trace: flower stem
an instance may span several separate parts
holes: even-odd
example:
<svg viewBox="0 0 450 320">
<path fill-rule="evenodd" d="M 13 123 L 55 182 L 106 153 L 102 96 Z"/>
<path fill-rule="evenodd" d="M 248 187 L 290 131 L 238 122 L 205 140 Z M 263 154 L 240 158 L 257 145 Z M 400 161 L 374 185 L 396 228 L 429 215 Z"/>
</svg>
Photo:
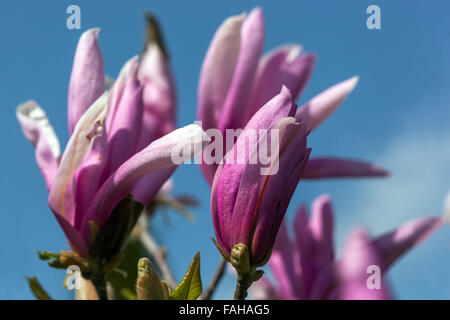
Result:
<svg viewBox="0 0 450 320">
<path fill-rule="evenodd" d="M 244 275 L 238 274 L 234 296 L 234 300 L 245 300 L 248 294 L 248 289 L 251 285 L 253 282 L 253 278 L 250 272 Z"/>
<path fill-rule="evenodd" d="M 96 273 L 98 274 L 93 274 L 90 279 L 95 287 L 99 298 L 101 300 L 108 300 L 107 290 L 107 286 L 106 277 L 105 273 Z"/>
</svg>

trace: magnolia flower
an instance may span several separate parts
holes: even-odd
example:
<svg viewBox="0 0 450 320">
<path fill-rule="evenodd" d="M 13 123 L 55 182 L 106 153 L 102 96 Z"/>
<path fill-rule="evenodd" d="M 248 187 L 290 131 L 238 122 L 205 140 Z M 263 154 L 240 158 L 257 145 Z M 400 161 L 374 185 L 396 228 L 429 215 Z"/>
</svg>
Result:
<svg viewBox="0 0 450 320">
<path fill-rule="evenodd" d="M 418 218 L 408 222 L 397 229 L 376 238 L 371 238 L 364 229 L 356 229 L 348 236 L 340 259 L 336 259 L 333 244 L 333 214 L 330 196 L 324 195 L 317 198 L 313 203 L 311 216 L 308 218 L 306 206 L 300 206 L 294 220 L 295 239 L 290 239 L 285 224 L 281 226 L 269 263 L 270 269 L 277 283 L 273 285 L 265 276 L 251 288 L 252 296 L 258 299 L 387 299 L 392 297 L 387 283 L 384 277 L 390 266 L 409 250 L 423 241 L 442 224 L 442 219 L 437 217 Z M 381 279 L 376 279 L 378 270 Z"/>
<path fill-rule="evenodd" d="M 269 256 L 280 225 L 292 196 L 301 177 L 311 150 L 306 148 L 307 138 L 306 126 L 297 122 L 295 118 L 295 105 L 288 89 L 284 86 L 280 93 L 268 102 L 250 119 L 234 146 L 232 151 L 227 154 L 224 162 L 218 167 L 212 187 L 211 200 L 211 207 L 216 239 L 215 243 L 225 259 L 230 261 L 230 256 L 234 246 L 241 244 L 246 245 L 250 252 L 250 266 L 259 266 L 264 265 Z M 273 138 L 273 132 L 278 132 L 279 152 L 274 162 L 269 165 L 268 175 L 261 175 L 261 168 L 265 166 L 260 163 L 250 164 L 251 156 L 257 153 L 262 143 Z M 258 134 L 256 142 L 252 144 L 248 142 L 248 132 L 260 132 L 261 128 L 269 130 Z M 238 157 L 244 157 L 245 161 L 241 163 L 234 161 Z M 270 174 L 273 170 L 279 170 L 274 174 Z"/>
<path fill-rule="evenodd" d="M 198 119 L 202 121 L 203 129 L 217 128 L 224 133 L 226 129 L 243 129 L 251 117 L 268 101 L 278 93 L 284 84 L 291 92 L 294 101 L 300 96 L 310 77 L 315 63 L 315 55 L 308 53 L 300 54 L 303 48 L 299 45 L 286 45 L 272 51 L 261 57 L 264 39 L 264 18 L 261 8 L 255 8 L 247 15 L 232 16 L 223 22 L 216 32 L 207 51 L 200 74 L 198 90 Z M 354 88 L 358 81 L 358 77 L 353 77 L 324 91 L 296 110 L 294 117 L 307 125 L 307 131 L 313 130 L 332 114 Z M 337 177 L 387 176 L 387 172 L 379 167 L 360 161 L 327 157 L 308 160 L 303 177 L 308 179 Z M 217 167 L 216 163 L 210 164 L 203 160 L 201 168 L 206 179 L 211 185 Z"/>
<path fill-rule="evenodd" d="M 109 94 L 104 91 L 104 75 L 103 60 L 98 44 L 98 29 L 92 29 L 84 32 L 78 43 L 69 87 L 68 114 L 69 131 L 71 135 L 63 154 L 60 154 L 59 143 L 44 111 L 33 101 L 28 101 L 17 108 L 17 116 L 25 135 L 36 147 L 36 159 L 45 179 L 49 195 L 49 205 L 65 233 L 74 251 L 83 256 L 87 256 L 89 245 L 92 240 L 90 225 L 92 221 L 97 227 L 101 228 L 118 202 L 127 194 L 132 194 L 135 200 L 145 205 L 151 201 L 159 189 L 174 171 L 176 167 L 171 158 L 172 149 L 199 143 L 203 140 L 208 140 L 201 128 L 195 125 L 190 125 L 162 136 L 173 129 L 174 118 L 170 115 L 166 117 L 165 112 L 173 109 L 173 94 L 170 75 L 167 64 L 157 46 L 150 45 L 140 64 L 137 57 L 131 59 L 123 67 Z"/>
</svg>

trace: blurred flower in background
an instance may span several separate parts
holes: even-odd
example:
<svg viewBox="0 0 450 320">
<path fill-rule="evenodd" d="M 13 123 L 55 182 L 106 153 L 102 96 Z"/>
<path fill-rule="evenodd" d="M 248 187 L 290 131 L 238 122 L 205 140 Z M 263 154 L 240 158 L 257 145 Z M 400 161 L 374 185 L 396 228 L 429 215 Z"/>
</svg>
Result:
<svg viewBox="0 0 450 320">
<path fill-rule="evenodd" d="M 285 221 L 281 227 L 269 263 L 270 269 L 275 279 L 274 285 L 266 276 L 256 283 L 251 288 L 252 297 L 256 299 L 287 299 L 291 300 L 308 299 L 391 299 L 392 295 L 384 275 L 394 263 L 409 250 L 423 241 L 442 225 L 442 219 L 438 217 L 419 218 L 409 221 L 397 229 L 376 238 L 371 238 L 364 229 L 355 229 L 347 238 L 341 257 L 337 260 L 334 249 L 334 217 L 330 196 L 322 195 L 313 202 L 311 216 L 308 217 L 306 206 L 301 206 L 298 210 L 293 223 L 295 237 L 291 240 Z M 380 288 L 369 288 L 368 281 L 371 275 L 369 271 L 372 265 L 381 271 Z"/>
</svg>

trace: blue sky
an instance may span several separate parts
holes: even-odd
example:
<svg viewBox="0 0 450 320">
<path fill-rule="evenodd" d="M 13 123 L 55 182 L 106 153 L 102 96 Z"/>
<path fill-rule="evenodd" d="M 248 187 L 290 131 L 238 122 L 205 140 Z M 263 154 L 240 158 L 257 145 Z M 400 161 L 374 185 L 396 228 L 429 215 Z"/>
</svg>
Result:
<svg viewBox="0 0 450 320">
<path fill-rule="evenodd" d="M 303 201 L 311 202 L 318 194 L 327 193 L 333 197 L 337 219 L 337 247 L 341 246 L 346 233 L 354 226 L 366 226 L 375 234 L 390 230 L 411 218 L 442 213 L 443 200 L 450 187 L 450 92 L 450 37 L 449 2 L 435 0 L 432 7 L 424 1 L 411 2 L 389 1 L 212 1 L 63 1 L 53 2 L 5 1 L 0 4 L 0 39 L 2 44 L 0 52 L 0 90 L 2 105 L 0 109 L 0 133 L 3 149 L 0 165 L 3 169 L 0 181 L 0 299 L 32 299 L 24 277 L 36 275 L 55 298 L 68 298 L 72 295 L 62 287 L 64 272 L 51 269 L 36 257 L 35 250 L 59 251 L 68 247 L 64 237 L 47 205 L 47 194 L 43 180 L 35 162 L 33 147 L 25 140 L 15 117 L 15 108 L 21 102 L 33 98 L 45 109 L 63 145 L 67 142 L 67 90 L 74 50 L 81 32 L 93 27 L 101 27 L 100 39 L 107 75 L 116 76 L 122 64 L 141 50 L 144 32 L 143 11 L 150 10 L 157 14 L 164 29 L 178 89 L 178 126 L 187 125 L 195 120 L 198 75 L 205 52 L 216 29 L 226 17 L 246 11 L 258 5 L 263 8 L 266 19 L 266 51 L 286 43 L 301 43 L 306 51 L 317 53 L 318 59 L 314 75 L 299 102 L 305 101 L 330 85 L 357 74 L 361 79 L 356 89 L 335 114 L 311 135 L 309 142 L 314 155 L 336 155 L 370 159 L 390 170 L 393 176 L 387 180 L 341 180 L 314 182 L 301 182 L 292 200 L 288 215 Z M 209 188 L 195 165 L 184 165 L 174 174 L 175 194 L 190 193 L 202 203 L 195 211 L 196 220 L 191 224 L 174 213 L 170 213 L 171 226 L 166 226 L 160 217 L 154 222 L 154 233 L 169 249 L 169 260 L 177 278 L 181 278 L 190 260 L 198 249 L 202 253 L 202 274 L 205 284 L 210 280 L 220 256 L 209 238 L 213 233 L 209 209 Z M 389 278 L 397 298 L 434 299 L 450 299 L 450 230 L 447 226 L 435 234 L 421 246 L 408 254 L 390 272 Z M 66 29 L 66 7 L 75 3 L 81 7 L 81 31 Z M 381 7 L 381 30 L 371 31 L 366 28 L 366 9 L 372 3 Z M 216 297 L 231 298 L 234 278 L 227 274 Z"/>
</svg>

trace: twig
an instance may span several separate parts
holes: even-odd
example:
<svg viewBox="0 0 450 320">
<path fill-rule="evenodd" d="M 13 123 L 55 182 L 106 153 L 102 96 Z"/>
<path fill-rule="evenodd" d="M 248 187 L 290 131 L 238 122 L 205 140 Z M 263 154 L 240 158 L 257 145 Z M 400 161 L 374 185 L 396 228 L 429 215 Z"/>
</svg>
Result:
<svg viewBox="0 0 450 320">
<path fill-rule="evenodd" d="M 172 288 L 176 288 L 177 284 L 169 267 L 166 258 L 161 249 L 157 244 L 155 240 L 149 231 L 148 228 L 147 218 L 145 214 L 142 214 L 138 221 L 139 235 L 139 239 L 145 248 L 153 259 L 161 273 L 163 279 L 167 281 Z"/>
<path fill-rule="evenodd" d="M 200 298 L 200 300 L 210 300 L 213 295 L 214 294 L 216 289 L 224 274 L 225 269 L 227 261 L 221 257 L 221 261 L 220 261 L 213 278 L 205 291 Z"/>
</svg>

